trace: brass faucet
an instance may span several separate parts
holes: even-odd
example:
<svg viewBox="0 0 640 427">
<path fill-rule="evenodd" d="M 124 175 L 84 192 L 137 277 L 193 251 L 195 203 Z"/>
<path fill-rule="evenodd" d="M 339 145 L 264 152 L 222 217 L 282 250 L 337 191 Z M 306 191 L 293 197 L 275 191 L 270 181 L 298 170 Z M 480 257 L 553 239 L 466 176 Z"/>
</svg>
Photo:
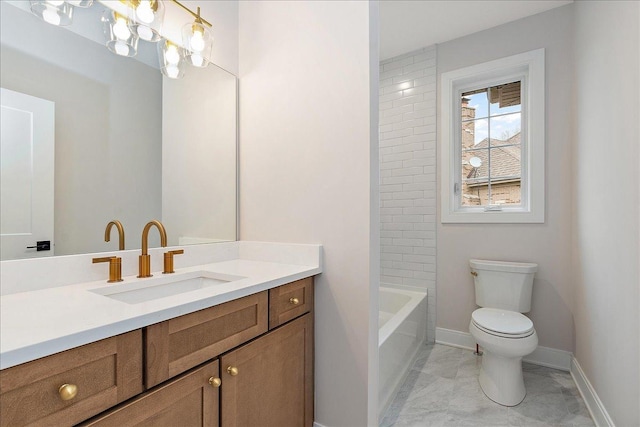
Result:
<svg viewBox="0 0 640 427">
<path fill-rule="evenodd" d="M 112 227 L 115 226 L 117 227 L 119 238 L 119 250 L 125 250 L 125 235 L 123 226 L 121 222 L 117 220 L 113 220 L 108 223 L 105 230 L 105 235 L 104 239 L 106 243 L 110 241 L 110 235 Z"/>
<path fill-rule="evenodd" d="M 184 254 L 184 250 L 182 249 L 178 249 L 180 250 L 176 250 L 165 252 L 164 255 L 164 267 L 163 274 L 170 274 L 175 273 L 174 268 L 174 255 Z"/>
<path fill-rule="evenodd" d="M 153 220 L 145 225 L 142 235 L 142 253 L 139 257 L 139 273 L 138 278 L 152 277 L 150 265 L 150 255 L 148 255 L 148 236 L 150 228 L 155 225 L 159 230 L 161 241 L 161 247 L 167 247 L 167 241 L 166 230 L 160 221 L 156 220 Z"/>
<path fill-rule="evenodd" d="M 92 263 L 96 263 L 109 262 L 109 278 L 107 282 L 110 283 L 119 282 L 123 281 L 121 274 L 121 257 L 112 256 L 108 257 L 93 258 Z"/>
</svg>

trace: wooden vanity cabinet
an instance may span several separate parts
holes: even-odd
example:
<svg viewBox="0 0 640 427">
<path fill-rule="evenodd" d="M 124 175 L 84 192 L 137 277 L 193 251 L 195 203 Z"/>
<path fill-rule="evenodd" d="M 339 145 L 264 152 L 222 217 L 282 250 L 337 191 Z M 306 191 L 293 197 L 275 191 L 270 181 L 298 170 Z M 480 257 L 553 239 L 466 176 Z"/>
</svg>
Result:
<svg viewBox="0 0 640 427">
<path fill-rule="evenodd" d="M 164 426 L 188 426 L 219 427 L 219 387 L 214 386 L 213 380 L 219 377 L 219 362 L 216 360 L 155 388 L 139 397 L 80 425 L 84 427 L 109 427 L 134 426 L 141 427 Z"/>
<path fill-rule="evenodd" d="M 0 371 L 0 426 L 46 425 L 68 426 L 83 422 L 82 426 L 157 426 L 288 427 L 312 427 L 313 420 L 313 277 L 231 301 L 143 328 Z M 77 394 L 69 400 L 63 400 L 60 388 L 65 384 L 77 385 Z"/>
<path fill-rule="evenodd" d="M 5 426 L 39 425 L 48 426 L 72 425 L 99 413 L 143 391 L 142 376 L 142 330 L 137 330 L 102 340 L 0 371 L 0 425 Z"/>
</svg>

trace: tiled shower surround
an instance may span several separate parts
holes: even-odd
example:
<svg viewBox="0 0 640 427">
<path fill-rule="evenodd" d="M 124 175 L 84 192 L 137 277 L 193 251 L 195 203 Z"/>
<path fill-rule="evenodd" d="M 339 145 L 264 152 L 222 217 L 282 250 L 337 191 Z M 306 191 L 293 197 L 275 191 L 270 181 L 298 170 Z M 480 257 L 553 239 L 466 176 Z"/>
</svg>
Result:
<svg viewBox="0 0 640 427">
<path fill-rule="evenodd" d="M 383 61 L 380 65 L 380 144 L 381 252 L 381 282 L 428 291 L 427 341 L 433 342 L 435 338 L 436 300 L 436 96 L 436 47 L 432 46 Z"/>
</svg>

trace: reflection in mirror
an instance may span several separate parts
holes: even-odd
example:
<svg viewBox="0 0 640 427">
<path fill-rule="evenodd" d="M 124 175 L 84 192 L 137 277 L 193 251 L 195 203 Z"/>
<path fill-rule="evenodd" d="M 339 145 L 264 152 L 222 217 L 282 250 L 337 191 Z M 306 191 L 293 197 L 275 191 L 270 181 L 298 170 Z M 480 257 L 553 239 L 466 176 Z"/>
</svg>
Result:
<svg viewBox="0 0 640 427">
<path fill-rule="evenodd" d="M 189 68 L 183 80 L 164 79 L 158 69 L 155 44 L 141 43 L 138 59 L 120 57 L 108 51 L 104 45 L 95 41 L 101 33 L 100 20 L 84 27 L 98 27 L 81 36 L 65 28 L 48 25 L 21 8 L 3 1 L 1 7 L 0 87 L 52 105 L 54 118 L 52 168 L 54 194 L 52 213 L 47 214 L 54 230 L 41 232 L 32 227 L 37 206 L 34 199 L 36 176 L 47 176 L 38 166 L 20 173 L 5 166 L 10 139 L 2 135 L 2 213 L 16 206 L 7 196 L 10 192 L 25 195 L 25 188 L 30 188 L 28 214 L 19 213 L 21 229 L 13 229 L 3 220 L 0 255 L 5 259 L 111 251 L 119 249 L 117 239 L 104 242 L 105 227 L 112 219 L 121 221 L 126 231 L 126 249 L 140 249 L 142 228 L 151 219 L 160 219 L 166 226 L 170 245 L 236 240 L 236 77 L 212 65 L 204 69 Z M 36 136 L 45 128 L 33 119 L 33 129 L 22 130 L 32 136 L 31 149 L 21 155 L 38 155 Z M 9 171 L 22 178 L 22 189 L 10 190 L 4 178 Z M 5 119 L 24 109 L 8 106 L 2 108 L 3 128 Z M 28 249 L 39 241 L 51 241 L 51 251 Z M 85 11 L 87 19 L 100 15 L 98 3 Z M 149 247 L 159 246 L 159 237 L 150 235 Z M 83 26 L 82 15 L 77 13 L 72 26 Z M 21 243 L 11 243 L 7 236 L 23 236 Z M 8 244 L 18 245 L 18 252 L 9 256 Z"/>
</svg>

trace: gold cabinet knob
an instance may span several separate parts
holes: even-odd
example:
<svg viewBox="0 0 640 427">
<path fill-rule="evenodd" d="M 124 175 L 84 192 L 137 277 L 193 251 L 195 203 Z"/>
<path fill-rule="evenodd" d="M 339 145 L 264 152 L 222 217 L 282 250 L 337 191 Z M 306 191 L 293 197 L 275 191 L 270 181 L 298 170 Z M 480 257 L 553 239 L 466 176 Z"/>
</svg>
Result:
<svg viewBox="0 0 640 427">
<path fill-rule="evenodd" d="M 474 271 L 470 271 L 472 272 L 470 274 L 475 277 L 479 276 L 478 275 L 478 273 Z"/>
<path fill-rule="evenodd" d="M 211 386 L 215 388 L 220 387 L 221 385 L 221 380 L 220 378 L 210 377 L 208 381 Z"/>
<path fill-rule="evenodd" d="M 72 384 L 64 384 L 59 387 L 59 393 L 62 400 L 67 401 L 73 399 L 77 394 L 78 389 L 76 385 Z"/>
<path fill-rule="evenodd" d="M 228 374 L 232 376 L 234 376 L 238 375 L 239 372 L 237 367 L 235 367 L 229 366 L 227 369 Z"/>
<path fill-rule="evenodd" d="M 289 303 L 293 305 L 298 305 L 299 303 L 299 299 L 294 297 L 289 299 Z"/>
</svg>

